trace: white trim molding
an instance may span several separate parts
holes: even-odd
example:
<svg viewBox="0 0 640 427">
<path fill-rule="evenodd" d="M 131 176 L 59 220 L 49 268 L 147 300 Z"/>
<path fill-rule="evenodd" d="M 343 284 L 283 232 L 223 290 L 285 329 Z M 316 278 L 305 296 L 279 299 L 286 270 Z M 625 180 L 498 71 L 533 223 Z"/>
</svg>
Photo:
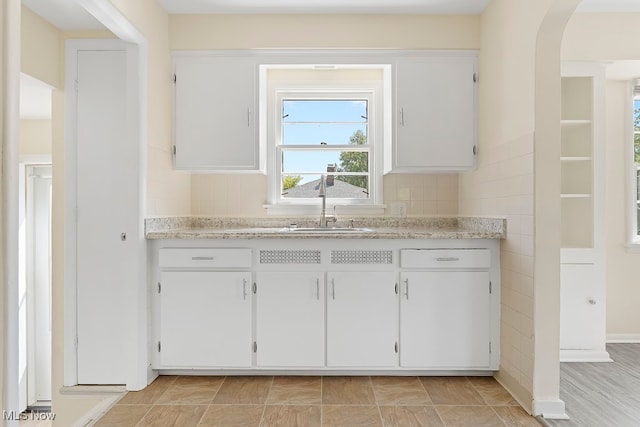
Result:
<svg viewBox="0 0 640 427">
<path fill-rule="evenodd" d="M 606 341 L 608 343 L 640 343 L 640 333 L 635 333 L 631 334 L 607 334 Z"/>
<path fill-rule="evenodd" d="M 560 352 L 560 362 L 611 362 L 613 361 L 610 357 L 609 353 L 605 350 L 573 350 L 562 349 Z"/>
<path fill-rule="evenodd" d="M 559 400 L 533 400 L 532 405 L 533 416 L 540 416 L 546 419 L 569 419 L 569 416 L 566 414 L 564 401 L 557 399 Z"/>
</svg>

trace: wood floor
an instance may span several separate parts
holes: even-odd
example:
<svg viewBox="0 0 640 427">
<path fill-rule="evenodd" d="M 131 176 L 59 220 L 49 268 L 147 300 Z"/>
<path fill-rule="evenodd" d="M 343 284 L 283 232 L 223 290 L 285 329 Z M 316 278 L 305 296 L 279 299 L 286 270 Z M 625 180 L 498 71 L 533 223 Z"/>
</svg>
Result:
<svg viewBox="0 0 640 427">
<path fill-rule="evenodd" d="M 614 362 L 604 363 L 561 363 L 560 398 L 566 403 L 566 411 L 571 420 L 543 420 L 548 426 L 555 427 L 636 427 L 640 426 L 640 344 L 608 344 L 607 349 Z"/>
<path fill-rule="evenodd" d="M 477 377 L 216 377 L 162 376 L 141 392 L 130 392 L 97 422 L 95 426 L 243 426 L 328 426 L 371 427 L 375 426 L 504 427 L 540 427 L 539 423 L 525 412 L 492 377 Z"/>
</svg>

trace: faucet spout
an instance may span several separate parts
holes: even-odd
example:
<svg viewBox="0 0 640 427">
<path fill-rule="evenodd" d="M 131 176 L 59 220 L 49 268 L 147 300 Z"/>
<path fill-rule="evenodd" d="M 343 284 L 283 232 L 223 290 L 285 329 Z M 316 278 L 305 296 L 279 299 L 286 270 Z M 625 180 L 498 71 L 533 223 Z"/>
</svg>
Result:
<svg viewBox="0 0 640 427">
<path fill-rule="evenodd" d="M 318 197 L 322 197 L 322 204 L 320 216 L 319 227 L 327 227 L 326 216 L 326 175 L 322 174 L 320 180 L 319 186 Z"/>
</svg>

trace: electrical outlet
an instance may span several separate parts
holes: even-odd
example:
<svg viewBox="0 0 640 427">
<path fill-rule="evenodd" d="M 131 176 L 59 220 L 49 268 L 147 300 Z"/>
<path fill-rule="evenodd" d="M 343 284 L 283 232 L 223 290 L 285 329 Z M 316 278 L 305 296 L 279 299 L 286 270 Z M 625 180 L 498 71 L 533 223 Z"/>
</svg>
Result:
<svg viewBox="0 0 640 427">
<path fill-rule="evenodd" d="M 390 205 L 391 216 L 404 218 L 407 214 L 407 210 L 406 203 L 402 202 L 391 202 Z"/>
</svg>

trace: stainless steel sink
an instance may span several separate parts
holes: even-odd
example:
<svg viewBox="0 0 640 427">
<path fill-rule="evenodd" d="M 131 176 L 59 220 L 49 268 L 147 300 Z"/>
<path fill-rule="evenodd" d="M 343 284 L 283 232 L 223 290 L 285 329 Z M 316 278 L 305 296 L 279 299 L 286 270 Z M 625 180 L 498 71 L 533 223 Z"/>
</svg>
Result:
<svg viewBox="0 0 640 427">
<path fill-rule="evenodd" d="M 375 230 L 368 228 L 344 227 L 294 227 L 287 229 L 291 232 L 298 233 L 363 233 L 372 232 Z"/>
</svg>

